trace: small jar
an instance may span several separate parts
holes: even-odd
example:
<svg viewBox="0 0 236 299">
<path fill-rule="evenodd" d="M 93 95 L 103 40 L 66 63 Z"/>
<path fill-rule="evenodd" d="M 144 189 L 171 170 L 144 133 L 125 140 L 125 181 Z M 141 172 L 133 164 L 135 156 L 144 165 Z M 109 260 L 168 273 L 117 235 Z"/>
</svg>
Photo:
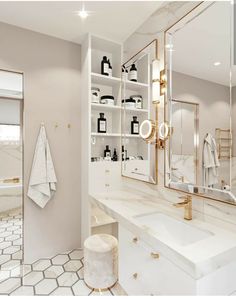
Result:
<svg viewBox="0 0 236 299">
<path fill-rule="evenodd" d="M 115 104 L 114 97 L 115 96 L 107 95 L 103 95 L 105 96 L 101 96 L 100 103 L 103 104 L 109 105 L 113 105 Z"/>
<path fill-rule="evenodd" d="M 138 109 L 142 109 L 143 107 L 143 99 L 141 95 L 132 95 L 129 97 L 135 100 L 135 108 Z"/>
<path fill-rule="evenodd" d="M 92 103 L 99 103 L 100 95 L 100 89 L 95 87 L 92 87 L 91 89 L 92 97 L 91 99 Z"/>
<path fill-rule="evenodd" d="M 136 104 L 135 100 L 131 98 L 123 100 L 122 101 L 122 106 L 126 108 L 135 108 Z"/>
</svg>

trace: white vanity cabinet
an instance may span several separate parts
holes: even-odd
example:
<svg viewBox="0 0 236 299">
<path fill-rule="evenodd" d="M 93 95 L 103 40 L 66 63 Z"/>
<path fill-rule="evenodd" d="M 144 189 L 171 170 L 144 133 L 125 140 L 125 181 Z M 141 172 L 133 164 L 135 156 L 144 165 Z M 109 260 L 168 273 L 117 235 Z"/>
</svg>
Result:
<svg viewBox="0 0 236 299">
<path fill-rule="evenodd" d="M 155 246 L 155 250 L 149 245 L 140 239 L 122 225 L 119 224 L 119 282 L 128 295 L 229 295 L 236 291 L 236 260 L 234 259 L 229 263 L 220 267 L 216 270 L 198 279 L 195 279 L 182 269 L 169 260 L 165 253 L 159 250 Z"/>
<path fill-rule="evenodd" d="M 194 280 L 187 274 L 167 259 L 162 253 L 155 250 L 138 238 L 132 233 L 121 225 L 119 225 L 119 282 L 128 295 L 194 295 Z"/>
</svg>

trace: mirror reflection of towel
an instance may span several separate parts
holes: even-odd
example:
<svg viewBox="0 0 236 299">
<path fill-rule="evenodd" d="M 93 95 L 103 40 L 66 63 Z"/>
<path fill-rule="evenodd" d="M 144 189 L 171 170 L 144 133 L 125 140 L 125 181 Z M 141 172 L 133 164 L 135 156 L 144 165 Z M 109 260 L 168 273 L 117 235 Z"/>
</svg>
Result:
<svg viewBox="0 0 236 299">
<path fill-rule="evenodd" d="M 211 187 L 216 184 L 218 183 L 218 169 L 220 165 L 218 157 L 216 142 L 214 138 L 211 134 L 208 133 L 204 140 L 203 151 L 203 168 L 204 186 Z"/>
<path fill-rule="evenodd" d="M 28 191 L 28 197 L 32 199 L 36 204 L 42 208 L 44 208 L 47 203 L 52 197 L 56 190 L 56 184 L 57 180 L 56 177 L 53 163 L 51 155 L 50 150 L 49 144 L 47 139 L 45 127 L 42 124 L 41 126 L 35 150 L 33 162 L 29 184 Z"/>
</svg>

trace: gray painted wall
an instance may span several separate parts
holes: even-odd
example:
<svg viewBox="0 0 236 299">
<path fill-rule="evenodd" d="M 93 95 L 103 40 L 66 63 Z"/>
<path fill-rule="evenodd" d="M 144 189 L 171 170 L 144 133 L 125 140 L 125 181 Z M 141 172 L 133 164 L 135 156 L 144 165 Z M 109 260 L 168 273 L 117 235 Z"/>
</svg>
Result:
<svg viewBox="0 0 236 299">
<path fill-rule="evenodd" d="M 24 182 L 25 193 L 24 202 L 24 256 L 27 263 L 43 257 L 47 257 L 80 246 L 80 46 L 75 44 L 2 23 L 0 23 L 1 48 L 0 53 L 0 68 L 23 71 L 25 87 L 24 114 Z M 42 120 L 45 123 L 51 148 L 52 155 L 58 180 L 56 195 L 43 210 L 26 196 L 33 155 L 40 124 Z M 70 122 L 71 129 L 66 128 Z M 54 128 L 57 122 L 59 128 Z"/>
</svg>

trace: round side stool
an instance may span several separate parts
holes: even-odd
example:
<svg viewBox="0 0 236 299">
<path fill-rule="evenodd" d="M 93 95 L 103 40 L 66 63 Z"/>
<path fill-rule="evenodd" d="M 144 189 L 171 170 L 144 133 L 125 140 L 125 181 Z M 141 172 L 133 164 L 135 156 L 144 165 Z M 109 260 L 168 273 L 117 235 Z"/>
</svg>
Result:
<svg viewBox="0 0 236 299">
<path fill-rule="evenodd" d="M 118 278 L 118 242 L 116 238 L 111 235 L 105 234 L 97 234 L 89 237 L 85 240 L 84 245 L 84 280 L 89 288 L 94 289 L 105 290 L 113 286 L 117 282 Z"/>
</svg>

